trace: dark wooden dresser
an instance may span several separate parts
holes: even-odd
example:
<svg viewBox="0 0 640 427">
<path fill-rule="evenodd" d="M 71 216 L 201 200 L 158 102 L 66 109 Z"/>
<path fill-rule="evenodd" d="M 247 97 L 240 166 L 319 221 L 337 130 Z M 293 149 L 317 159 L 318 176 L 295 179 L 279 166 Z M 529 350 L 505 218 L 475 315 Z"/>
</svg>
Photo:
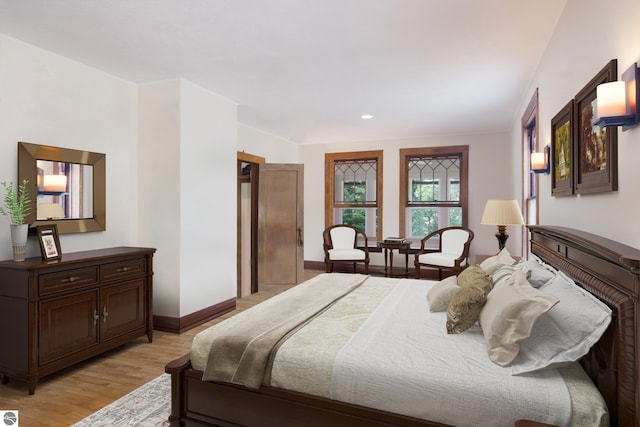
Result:
<svg viewBox="0 0 640 427">
<path fill-rule="evenodd" d="M 116 247 L 112 248 L 64 254 L 60 260 L 44 261 L 39 258 L 29 258 L 23 262 L 0 261 L 0 375 L 4 384 L 11 378 L 28 382 L 29 394 L 33 394 L 40 378 L 145 335 L 151 343 L 153 334 L 152 305 L 153 248 Z"/>
</svg>

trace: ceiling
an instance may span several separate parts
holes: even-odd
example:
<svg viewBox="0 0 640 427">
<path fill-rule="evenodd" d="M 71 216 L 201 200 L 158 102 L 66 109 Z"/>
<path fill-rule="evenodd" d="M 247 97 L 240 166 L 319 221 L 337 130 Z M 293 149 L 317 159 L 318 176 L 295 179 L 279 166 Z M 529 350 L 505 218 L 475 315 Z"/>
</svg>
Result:
<svg viewBox="0 0 640 427">
<path fill-rule="evenodd" d="M 507 132 L 521 113 L 517 111 L 567 0 L 121 0 L 0 0 L 0 33 L 56 53 L 138 84 L 177 78 L 185 79 L 237 103 L 239 122 L 301 144 L 412 138 L 426 135 Z M 372 120 L 362 120 L 362 114 L 373 114 Z"/>
</svg>

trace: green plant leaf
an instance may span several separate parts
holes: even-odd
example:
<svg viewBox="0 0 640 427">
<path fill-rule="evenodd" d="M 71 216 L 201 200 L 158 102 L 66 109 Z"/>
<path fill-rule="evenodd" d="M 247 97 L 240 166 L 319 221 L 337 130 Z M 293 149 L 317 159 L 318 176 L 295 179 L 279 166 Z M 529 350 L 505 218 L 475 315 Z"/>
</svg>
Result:
<svg viewBox="0 0 640 427">
<path fill-rule="evenodd" d="M 9 217 L 11 224 L 23 224 L 26 217 L 29 214 L 31 201 L 29 195 L 27 185 L 29 181 L 25 179 L 18 187 L 17 193 L 13 187 L 13 183 L 4 181 L 1 183 L 5 192 L 4 203 L 4 207 L 0 207 L 0 214 Z"/>
</svg>

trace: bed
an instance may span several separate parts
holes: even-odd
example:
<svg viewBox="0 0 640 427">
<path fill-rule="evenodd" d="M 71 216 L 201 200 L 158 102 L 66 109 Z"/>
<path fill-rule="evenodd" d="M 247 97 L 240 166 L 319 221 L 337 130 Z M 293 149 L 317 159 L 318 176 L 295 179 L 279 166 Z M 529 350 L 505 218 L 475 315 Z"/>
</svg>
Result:
<svg viewBox="0 0 640 427">
<path fill-rule="evenodd" d="M 606 403 L 610 426 L 639 426 L 640 396 L 638 392 L 639 375 L 638 370 L 638 304 L 640 265 L 639 250 L 588 233 L 559 227 L 531 226 L 531 252 L 542 261 L 559 270 L 605 304 L 611 310 L 611 321 L 600 339 L 580 361 L 584 371 L 588 374 Z M 188 354 L 167 364 L 165 371 L 172 376 L 172 410 L 169 420 L 173 426 L 203 425 L 218 425 L 281 426 L 285 425 L 326 426 L 435 426 L 457 424 L 453 422 L 441 423 L 428 416 L 419 418 L 376 408 L 334 400 L 325 396 L 271 386 L 248 387 L 223 381 L 203 381 L 202 356 Z"/>
</svg>

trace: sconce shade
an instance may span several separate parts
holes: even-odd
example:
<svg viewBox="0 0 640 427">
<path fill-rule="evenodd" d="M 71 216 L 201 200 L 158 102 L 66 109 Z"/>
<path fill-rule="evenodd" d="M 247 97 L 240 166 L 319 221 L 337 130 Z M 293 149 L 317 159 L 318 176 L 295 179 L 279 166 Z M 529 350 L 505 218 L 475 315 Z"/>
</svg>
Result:
<svg viewBox="0 0 640 427">
<path fill-rule="evenodd" d="M 486 225 L 523 225 L 524 221 L 518 202 L 514 200 L 489 199 L 486 204 L 484 212 L 481 220 L 481 224 Z"/>
<path fill-rule="evenodd" d="M 498 225 L 498 231 L 495 235 L 499 244 L 499 250 L 504 249 L 508 236 L 506 230 L 506 226 L 511 225 L 524 225 L 524 220 L 518 202 L 514 200 L 489 199 L 486 204 L 484 212 L 481 220 L 481 224 L 486 225 Z"/>
<path fill-rule="evenodd" d="M 43 190 L 46 192 L 65 192 L 67 189 L 67 177 L 64 175 L 44 175 L 43 180 Z"/>
<path fill-rule="evenodd" d="M 39 203 L 37 206 L 37 219 L 46 219 L 61 218 L 65 217 L 62 206 L 57 203 Z"/>
<path fill-rule="evenodd" d="M 550 171 L 550 160 L 549 162 L 550 154 L 550 145 L 546 145 L 543 152 L 531 152 L 531 170 L 535 173 L 544 173 L 548 174 Z"/>
<path fill-rule="evenodd" d="M 635 62 L 631 67 L 622 74 L 620 81 L 604 83 L 597 86 L 596 90 L 597 100 L 597 117 L 595 117 L 592 124 L 601 127 L 611 127 L 622 126 L 622 130 L 625 131 L 637 125 L 640 121 L 640 115 L 637 110 L 638 104 L 640 101 L 640 70 Z"/>
<path fill-rule="evenodd" d="M 534 170 L 540 169 L 544 168 L 544 153 L 540 152 L 535 152 L 531 153 L 531 165 Z"/>
<path fill-rule="evenodd" d="M 597 94 L 597 113 L 598 117 L 605 117 L 622 116 L 626 114 L 626 91 L 624 81 L 616 81 L 598 85 L 596 90 Z"/>
</svg>

